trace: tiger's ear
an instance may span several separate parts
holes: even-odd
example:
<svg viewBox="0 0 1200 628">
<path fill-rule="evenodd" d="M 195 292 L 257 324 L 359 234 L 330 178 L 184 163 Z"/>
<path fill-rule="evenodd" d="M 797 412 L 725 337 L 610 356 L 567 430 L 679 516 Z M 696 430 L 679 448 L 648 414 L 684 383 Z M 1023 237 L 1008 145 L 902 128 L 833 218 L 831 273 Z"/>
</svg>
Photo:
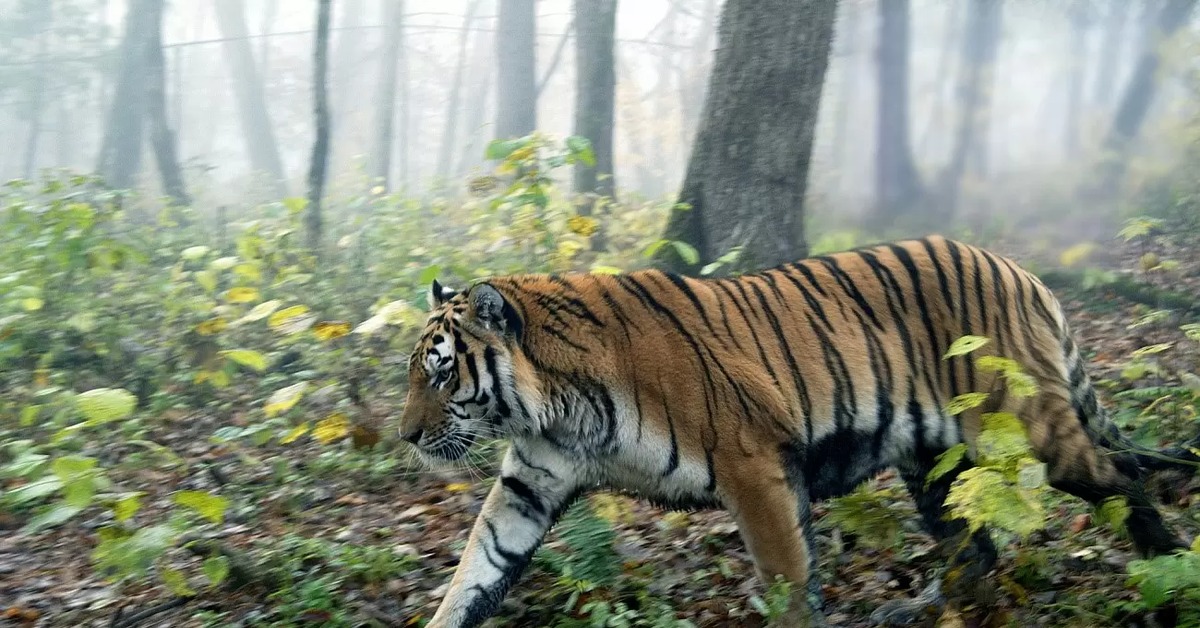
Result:
<svg viewBox="0 0 1200 628">
<path fill-rule="evenodd" d="M 431 284 L 427 298 L 427 301 L 431 309 L 439 307 L 458 294 L 458 292 L 442 285 L 434 278 Z"/>
<path fill-rule="evenodd" d="M 510 334 L 520 339 L 523 329 L 523 322 L 513 307 L 496 288 L 487 284 L 479 284 L 470 290 L 468 299 L 473 320 L 485 328 L 502 333 Z"/>
</svg>

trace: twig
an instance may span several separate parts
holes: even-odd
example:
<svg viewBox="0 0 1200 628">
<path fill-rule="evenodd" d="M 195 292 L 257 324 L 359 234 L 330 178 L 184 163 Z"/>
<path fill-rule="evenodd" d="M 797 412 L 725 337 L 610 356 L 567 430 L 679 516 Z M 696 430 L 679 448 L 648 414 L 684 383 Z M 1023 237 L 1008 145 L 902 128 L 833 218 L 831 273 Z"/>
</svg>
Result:
<svg viewBox="0 0 1200 628">
<path fill-rule="evenodd" d="M 175 609 L 184 606 L 192 600 L 195 596 L 181 596 L 171 600 L 145 609 L 127 617 L 122 620 L 123 608 L 119 609 L 110 624 L 110 628 L 130 628 L 147 619 L 155 615 Z"/>
</svg>

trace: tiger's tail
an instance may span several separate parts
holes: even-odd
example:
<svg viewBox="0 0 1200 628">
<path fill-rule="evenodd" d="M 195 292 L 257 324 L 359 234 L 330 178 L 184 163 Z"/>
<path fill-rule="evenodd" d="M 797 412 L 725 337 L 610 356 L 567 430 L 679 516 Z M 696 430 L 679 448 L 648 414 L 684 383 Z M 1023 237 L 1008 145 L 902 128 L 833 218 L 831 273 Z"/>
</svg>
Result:
<svg viewBox="0 0 1200 628">
<path fill-rule="evenodd" d="M 1200 470 L 1200 435 L 1196 436 L 1182 445 L 1176 445 L 1162 449 L 1153 449 L 1135 443 L 1122 433 L 1105 407 L 1100 404 L 1094 385 L 1085 370 L 1082 357 L 1060 310 L 1056 317 L 1060 322 L 1059 332 L 1066 363 L 1071 403 L 1078 418 L 1084 425 L 1093 441 L 1106 449 L 1131 455 L 1142 469 L 1151 472 L 1175 470 L 1193 474 Z"/>
</svg>

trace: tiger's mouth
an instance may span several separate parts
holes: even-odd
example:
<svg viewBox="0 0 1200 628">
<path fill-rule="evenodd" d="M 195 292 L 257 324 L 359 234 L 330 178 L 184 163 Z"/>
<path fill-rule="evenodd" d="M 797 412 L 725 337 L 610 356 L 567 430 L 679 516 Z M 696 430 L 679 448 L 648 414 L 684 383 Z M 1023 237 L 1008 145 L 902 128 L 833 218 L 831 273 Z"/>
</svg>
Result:
<svg viewBox="0 0 1200 628">
<path fill-rule="evenodd" d="M 478 440 L 477 435 L 463 430 L 454 430 L 443 435 L 432 442 L 419 444 L 418 450 L 425 456 L 438 462 L 449 463 L 457 462 L 465 458 L 470 449 Z"/>
</svg>

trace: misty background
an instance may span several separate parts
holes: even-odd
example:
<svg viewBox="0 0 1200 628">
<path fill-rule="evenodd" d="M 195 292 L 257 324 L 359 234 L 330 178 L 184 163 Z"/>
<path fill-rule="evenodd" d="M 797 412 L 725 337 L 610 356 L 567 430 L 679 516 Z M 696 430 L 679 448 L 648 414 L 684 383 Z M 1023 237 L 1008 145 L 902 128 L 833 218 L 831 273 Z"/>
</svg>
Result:
<svg viewBox="0 0 1200 628">
<path fill-rule="evenodd" d="M 496 132 L 498 3 L 493 0 L 341 0 L 333 4 L 329 56 L 331 135 L 329 195 L 352 194 L 379 182 L 376 151 L 388 151 L 386 186 L 419 197 L 466 195 L 465 180 L 487 171 L 483 149 Z M 981 77 L 982 114 L 955 204 L 961 217 L 994 211 L 1059 211 L 1052 188 L 1081 177 L 1081 166 L 1098 154 L 1141 53 L 1156 40 L 1153 29 L 1166 2 L 1110 0 L 1039 2 L 998 1 L 987 18 L 995 36 L 991 73 Z M 273 0 L 173 0 L 165 3 L 162 27 L 166 120 L 174 135 L 188 194 L 201 207 L 301 195 L 312 142 L 314 3 Z M 0 179 L 35 177 L 44 168 L 105 171 L 99 159 L 122 67 L 121 47 L 129 4 L 120 0 L 3 0 L 0 4 L 0 134 L 7 142 L 0 159 Z M 613 162 L 619 195 L 666 199 L 678 192 L 703 105 L 723 3 L 716 0 L 641 0 L 618 4 L 616 22 Z M 807 193 L 810 217 L 851 223 L 880 202 L 876 176 L 879 127 L 895 117 L 880 108 L 881 5 L 876 1 L 844 0 L 839 3 L 832 52 L 823 90 Z M 962 83 L 981 31 L 970 24 L 966 1 L 912 0 L 908 5 L 907 133 L 917 177 L 930 186 L 953 165 Z M 573 132 L 576 74 L 575 35 L 592 25 L 578 23 L 569 0 L 536 1 L 536 129 L 565 136 Z M 1168 164 L 1178 153 L 1178 124 L 1195 114 L 1196 20 L 1192 17 L 1164 54 L 1137 154 Z M 111 184 L 161 190 L 148 132 L 140 162 L 130 167 L 130 179 Z M 391 146 L 379 141 L 387 71 L 395 55 Z M 261 101 L 266 117 L 254 117 L 255 101 Z M 283 177 L 279 184 L 268 184 L 275 168 Z"/>
</svg>

